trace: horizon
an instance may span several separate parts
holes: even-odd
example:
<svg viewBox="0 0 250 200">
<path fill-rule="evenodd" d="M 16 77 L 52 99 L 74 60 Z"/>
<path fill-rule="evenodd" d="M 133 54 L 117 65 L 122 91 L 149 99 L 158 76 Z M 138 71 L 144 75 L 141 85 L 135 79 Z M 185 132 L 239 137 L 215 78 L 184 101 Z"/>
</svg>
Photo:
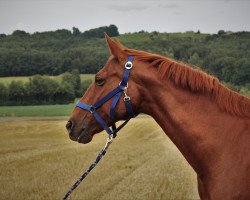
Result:
<svg viewBox="0 0 250 200">
<path fill-rule="evenodd" d="M 180 33 L 183 34 L 187 33 L 192 33 L 194 34 L 200 31 L 200 34 L 210 34 L 208 35 L 218 34 L 219 31 L 225 31 L 225 33 L 230 32 L 234 33 L 241 32 L 250 32 L 250 31 L 239 31 L 223 30 L 221 29 L 214 33 L 208 33 L 202 32 L 199 30 L 188 30 L 181 32 L 169 32 L 153 31 L 149 31 L 141 30 L 133 32 L 129 32 L 121 33 L 119 31 L 119 27 L 117 27 L 118 29 L 119 35 L 131 34 L 138 33 L 142 31 L 146 33 L 151 33 L 155 32 L 162 33 L 176 34 Z M 1 33 L 0 31 L 0 34 L 5 34 L 7 36 L 12 35 L 14 31 L 23 31 L 31 35 L 34 34 L 38 33 L 54 32 L 60 30 L 67 30 L 73 33 L 72 29 L 73 27 L 70 29 L 63 28 L 61 29 L 48 30 L 42 31 L 28 32 L 24 30 L 18 29 L 14 30 L 13 32 L 8 34 L 6 33 Z M 95 27 L 92 29 L 101 28 L 99 27 Z M 83 33 L 85 32 L 80 30 L 82 34 Z M 108 25 L 103 25 L 106 26 L 110 26 Z M 79 27 L 74 27 L 77 28 Z M 87 31 L 89 30 L 84 30 Z M 101 27 L 103 27 L 102 25 Z"/>
<path fill-rule="evenodd" d="M 75 26 L 82 32 L 91 29 L 112 24 L 117 26 L 120 34 L 132 32 L 138 32 L 142 30 L 149 32 L 155 31 L 163 33 L 182 33 L 187 31 L 191 31 L 212 34 L 216 33 L 220 30 L 236 32 L 246 31 L 250 31 L 250 12 L 248 11 L 250 6 L 250 1 L 244 0 L 219 0 L 215 1 L 201 0 L 164 0 L 130 0 L 126 2 L 119 0 L 116 1 L 112 0 L 82 0 L 84 1 L 76 0 L 71 1 L 67 0 L 58 0 L 46 1 L 36 0 L 32 1 L 28 0 L 13 0 L 9 1 L 5 0 L 0 0 L 0 33 L 10 34 L 15 30 L 22 30 L 29 33 L 50 31 L 54 31 L 60 29 L 65 29 L 70 30 Z"/>
</svg>

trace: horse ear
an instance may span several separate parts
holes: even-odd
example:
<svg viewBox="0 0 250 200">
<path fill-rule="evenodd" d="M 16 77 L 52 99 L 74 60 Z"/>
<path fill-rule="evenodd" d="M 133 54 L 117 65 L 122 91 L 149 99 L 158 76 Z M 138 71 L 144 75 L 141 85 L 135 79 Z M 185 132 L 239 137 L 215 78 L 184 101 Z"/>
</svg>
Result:
<svg viewBox="0 0 250 200">
<path fill-rule="evenodd" d="M 106 32 L 104 32 L 105 38 L 107 43 L 109 47 L 110 53 L 120 61 L 123 60 L 126 56 L 125 51 L 125 47 L 117 40 L 113 40 L 108 36 Z"/>
</svg>

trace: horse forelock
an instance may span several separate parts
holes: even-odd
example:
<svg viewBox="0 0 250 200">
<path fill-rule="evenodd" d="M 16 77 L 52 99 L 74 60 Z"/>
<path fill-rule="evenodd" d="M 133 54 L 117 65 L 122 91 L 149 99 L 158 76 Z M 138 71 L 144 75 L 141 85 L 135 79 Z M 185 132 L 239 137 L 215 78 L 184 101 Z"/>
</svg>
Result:
<svg viewBox="0 0 250 200">
<path fill-rule="evenodd" d="M 126 54 L 131 55 L 135 55 L 136 59 L 144 62 L 148 62 L 152 67 L 156 67 L 159 73 L 158 73 L 161 79 L 167 78 L 173 82 L 177 86 L 188 90 L 192 92 L 207 94 L 218 104 L 220 108 L 234 115 L 245 117 L 250 117 L 250 99 L 231 90 L 221 84 L 219 80 L 215 77 L 203 71 L 197 67 L 191 67 L 190 65 L 162 56 L 156 54 L 152 54 L 147 52 L 130 49 L 125 49 Z"/>
</svg>

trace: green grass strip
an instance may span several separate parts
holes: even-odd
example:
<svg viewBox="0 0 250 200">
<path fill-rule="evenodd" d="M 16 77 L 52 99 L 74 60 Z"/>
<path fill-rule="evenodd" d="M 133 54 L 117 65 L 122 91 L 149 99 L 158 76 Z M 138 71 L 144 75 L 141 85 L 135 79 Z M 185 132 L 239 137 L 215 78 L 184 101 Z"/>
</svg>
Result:
<svg viewBox="0 0 250 200">
<path fill-rule="evenodd" d="M 67 105 L 42 105 L 22 106 L 0 106 L 0 117 L 20 117 L 39 116 L 69 116 L 73 109 L 75 105 L 76 104 L 69 104 Z"/>
</svg>

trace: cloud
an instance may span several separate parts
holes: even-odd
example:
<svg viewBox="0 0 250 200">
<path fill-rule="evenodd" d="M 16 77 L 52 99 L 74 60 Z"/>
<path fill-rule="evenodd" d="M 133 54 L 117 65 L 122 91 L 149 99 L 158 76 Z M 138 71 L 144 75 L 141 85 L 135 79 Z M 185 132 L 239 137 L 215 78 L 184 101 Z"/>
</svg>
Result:
<svg viewBox="0 0 250 200">
<path fill-rule="evenodd" d="M 108 5 L 107 7 L 113 10 L 118 11 L 124 12 L 131 11 L 142 11 L 148 8 L 148 6 L 140 4 L 131 4 L 133 5 L 129 4 L 120 5 L 116 4 L 118 5 Z"/>
<path fill-rule="evenodd" d="M 176 15 L 182 15 L 182 12 L 176 11 L 173 13 Z"/>
<path fill-rule="evenodd" d="M 158 5 L 158 7 L 172 9 L 179 9 L 180 7 L 180 5 L 176 4 L 162 4 Z"/>
<path fill-rule="evenodd" d="M 180 5 L 172 3 L 173 4 L 159 4 L 158 7 L 159 8 L 170 11 L 172 13 L 175 15 L 182 15 L 182 10 Z"/>
</svg>

